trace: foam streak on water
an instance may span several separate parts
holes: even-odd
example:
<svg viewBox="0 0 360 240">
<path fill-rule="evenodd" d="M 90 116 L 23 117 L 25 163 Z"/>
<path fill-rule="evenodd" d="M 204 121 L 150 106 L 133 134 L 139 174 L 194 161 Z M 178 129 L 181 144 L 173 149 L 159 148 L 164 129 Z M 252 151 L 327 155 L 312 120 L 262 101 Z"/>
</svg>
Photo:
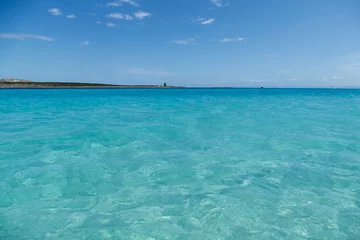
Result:
<svg viewBox="0 0 360 240">
<path fill-rule="evenodd" d="M 247 89 L 89 90 L 0 90 L 0 239 L 190 239 L 195 240 L 246 239 L 360 239 L 360 90 L 295 90 Z"/>
</svg>

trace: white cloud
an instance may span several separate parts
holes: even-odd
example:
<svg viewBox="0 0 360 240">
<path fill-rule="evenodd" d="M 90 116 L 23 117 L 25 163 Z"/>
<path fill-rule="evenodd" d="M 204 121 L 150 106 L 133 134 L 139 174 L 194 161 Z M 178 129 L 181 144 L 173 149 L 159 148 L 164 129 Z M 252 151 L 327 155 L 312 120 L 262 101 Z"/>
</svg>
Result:
<svg viewBox="0 0 360 240">
<path fill-rule="evenodd" d="M 171 43 L 183 45 L 189 45 L 187 44 L 195 45 L 195 38 L 189 38 L 191 39 L 177 40 L 172 40 Z"/>
<path fill-rule="evenodd" d="M 223 0 L 211 0 L 211 2 L 214 6 L 219 7 L 223 7 L 228 5 L 229 4 L 225 4 Z"/>
<path fill-rule="evenodd" d="M 109 2 L 105 5 L 108 7 L 116 7 L 123 6 L 124 3 L 129 4 L 135 7 L 139 7 L 140 6 L 136 1 L 132 0 L 116 0 L 112 2 Z"/>
<path fill-rule="evenodd" d="M 141 68 L 130 68 L 125 70 L 130 74 L 135 75 L 145 75 L 149 76 L 164 77 L 168 77 L 173 76 L 176 74 L 169 72 L 166 71 L 152 70 Z"/>
<path fill-rule="evenodd" d="M 51 8 L 53 9 L 49 9 L 48 12 L 53 15 L 55 16 L 59 16 L 62 15 L 62 11 L 58 8 Z"/>
<path fill-rule="evenodd" d="M 80 45 L 83 46 L 88 46 L 90 43 L 90 41 L 83 41 L 85 42 L 80 42 Z"/>
<path fill-rule="evenodd" d="M 95 13 L 89 13 L 90 16 L 97 16 L 97 14 Z"/>
<path fill-rule="evenodd" d="M 152 15 L 148 12 L 140 11 L 138 11 L 135 13 L 135 17 L 138 19 L 143 19 L 147 17 L 149 17 Z"/>
<path fill-rule="evenodd" d="M 109 2 L 105 5 L 108 7 L 115 7 L 122 6 L 122 3 L 116 2 Z"/>
<path fill-rule="evenodd" d="M 106 24 L 106 26 L 111 27 L 116 27 L 117 25 L 111 22 L 110 22 Z"/>
<path fill-rule="evenodd" d="M 263 82 L 263 80 L 244 80 L 244 82 L 258 83 Z"/>
<path fill-rule="evenodd" d="M 201 22 L 206 20 L 206 18 L 200 17 L 193 19 L 193 22 Z"/>
<path fill-rule="evenodd" d="M 295 78 L 290 78 L 289 81 L 297 81 L 299 79 Z"/>
<path fill-rule="evenodd" d="M 23 40 L 26 39 L 34 39 L 46 41 L 54 41 L 55 39 L 49 37 L 38 35 L 26 34 L 22 34 L 4 33 L 0 33 L 0 38 L 13 39 Z"/>
<path fill-rule="evenodd" d="M 213 23 L 215 20 L 215 18 L 211 18 L 207 20 L 201 22 L 201 24 L 205 25 Z"/>
<path fill-rule="evenodd" d="M 337 76 L 333 76 L 332 79 L 342 79 L 342 77 Z"/>
<path fill-rule="evenodd" d="M 196 23 L 202 24 L 204 25 L 213 23 L 215 20 L 215 18 L 209 18 L 209 19 L 201 17 L 199 17 L 195 19 L 194 18 L 193 22 L 198 22 Z"/>
<path fill-rule="evenodd" d="M 107 15 L 104 17 L 116 19 L 126 20 L 128 21 L 133 19 L 133 17 L 129 15 L 120 13 L 112 13 Z"/>
<path fill-rule="evenodd" d="M 77 17 L 73 14 L 65 16 L 69 19 L 75 19 Z"/>
<path fill-rule="evenodd" d="M 237 38 L 225 38 L 219 41 L 225 43 L 236 42 L 240 42 L 246 39 L 244 38 L 241 37 Z"/>
<path fill-rule="evenodd" d="M 96 24 L 101 24 L 101 21 L 97 21 Z"/>
<path fill-rule="evenodd" d="M 120 2 L 128 3 L 129 4 L 133 6 L 138 7 L 140 6 L 136 1 L 132 0 L 120 0 Z"/>
</svg>

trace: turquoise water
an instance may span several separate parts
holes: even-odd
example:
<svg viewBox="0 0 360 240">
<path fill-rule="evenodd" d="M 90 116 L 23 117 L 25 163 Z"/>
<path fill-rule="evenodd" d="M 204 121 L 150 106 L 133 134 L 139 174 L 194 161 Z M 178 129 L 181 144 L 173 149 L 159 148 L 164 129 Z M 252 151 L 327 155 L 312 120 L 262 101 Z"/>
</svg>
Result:
<svg viewBox="0 0 360 240">
<path fill-rule="evenodd" d="M 0 90 L 0 239 L 179 239 L 203 240 L 240 239 L 360 239 L 360 90 L 223 89 L 83 90 Z"/>
</svg>

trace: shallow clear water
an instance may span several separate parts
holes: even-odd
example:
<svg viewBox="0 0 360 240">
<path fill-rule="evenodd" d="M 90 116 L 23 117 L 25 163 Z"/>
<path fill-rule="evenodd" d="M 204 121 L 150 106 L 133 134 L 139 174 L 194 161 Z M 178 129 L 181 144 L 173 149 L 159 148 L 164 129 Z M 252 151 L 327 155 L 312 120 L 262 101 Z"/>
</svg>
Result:
<svg viewBox="0 0 360 240">
<path fill-rule="evenodd" d="M 209 239 L 360 239 L 360 90 L 221 89 L 83 90 L 0 90 L 0 239 Z"/>
</svg>

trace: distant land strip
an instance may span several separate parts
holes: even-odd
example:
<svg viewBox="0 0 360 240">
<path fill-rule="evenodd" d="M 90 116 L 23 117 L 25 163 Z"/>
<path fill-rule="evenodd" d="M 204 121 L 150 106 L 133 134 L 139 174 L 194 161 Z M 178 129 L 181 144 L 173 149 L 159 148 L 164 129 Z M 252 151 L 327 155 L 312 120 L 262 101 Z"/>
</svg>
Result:
<svg viewBox="0 0 360 240">
<path fill-rule="evenodd" d="M 3 88 L 22 88 L 26 89 L 43 88 L 183 88 L 176 86 L 167 86 L 166 84 L 162 85 L 123 85 L 109 84 L 91 83 L 69 82 L 35 82 L 27 80 L 7 78 L 5 79 L 0 79 L 0 89 Z"/>
</svg>

